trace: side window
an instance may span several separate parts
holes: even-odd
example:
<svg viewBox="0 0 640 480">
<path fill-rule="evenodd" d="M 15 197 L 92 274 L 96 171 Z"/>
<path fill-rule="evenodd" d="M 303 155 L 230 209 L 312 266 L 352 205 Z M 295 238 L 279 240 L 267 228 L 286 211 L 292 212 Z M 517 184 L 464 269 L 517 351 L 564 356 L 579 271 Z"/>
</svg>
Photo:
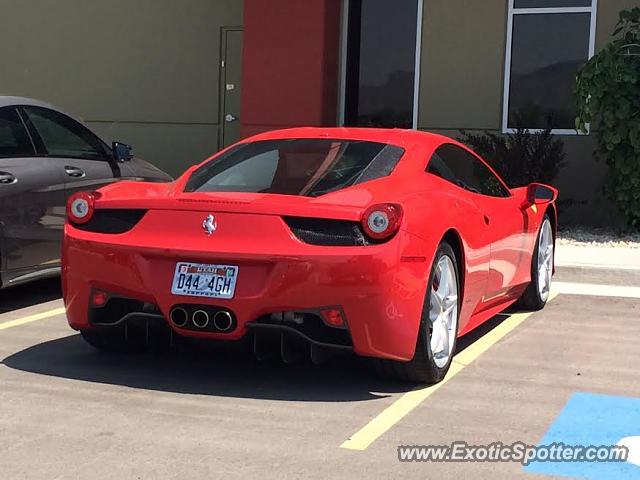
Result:
<svg viewBox="0 0 640 480">
<path fill-rule="evenodd" d="M 507 197 L 511 194 L 485 164 L 467 151 L 453 144 L 445 144 L 438 148 L 429 163 L 427 171 L 472 192 L 493 197 Z"/>
<path fill-rule="evenodd" d="M 9 157 L 32 156 L 35 154 L 34 148 L 28 134 L 26 128 L 14 107 L 6 107 L 0 109 L 0 157 Z"/>
<path fill-rule="evenodd" d="M 102 141 L 86 128 L 79 123 L 63 114 L 45 108 L 28 106 L 23 107 L 43 142 L 49 156 L 105 160 L 108 156 L 105 146 Z"/>
</svg>

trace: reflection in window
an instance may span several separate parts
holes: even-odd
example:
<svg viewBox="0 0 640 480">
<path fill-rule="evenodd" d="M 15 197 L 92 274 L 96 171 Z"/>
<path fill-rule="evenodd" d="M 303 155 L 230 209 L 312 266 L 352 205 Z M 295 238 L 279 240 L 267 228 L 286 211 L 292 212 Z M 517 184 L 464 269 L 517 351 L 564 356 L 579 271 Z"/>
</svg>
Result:
<svg viewBox="0 0 640 480">
<path fill-rule="evenodd" d="M 576 113 L 572 95 L 576 74 L 589 58 L 591 41 L 591 25 L 593 12 L 571 9 L 559 9 L 555 12 L 535 13 L 521 13 L 517 8 L 513 10 L 510 66 L 505 84 L 509 91 L 505 129 L 521 128 L 574 130 Z M 535 1 L 516 0 L 515 5 L 578 7 L 590 6 L 590 1 Z"/>
<path fill-rule="evenodd" d="M 81 158 L 88 159 L 107 159 L 107 154 L 105 144 L 86 128 L 70 118 L 58 112 L 44 108 L 28 106 L 23 108 L 40 136 L 49 155 L 59 157 Z"/>
<path fill-rule="evenodd" d="M 507 197 L 511 194 L 491 170 L 480 160 L 460 147 L 450 144 L 444 144 L 436 150 L 429 163 L 427 171 L 470 192 L 495 197 Z"/>
<path fill-rule="evenodd" d="M 399 2 L 391 2 L 387 0 L 350 0 L 349 5 L 349 15 L 347 69 L 345 104 L 345 125 L 358 126 L 411 128 L 413 124 L 414 89 L 418 0 L 403 0 Z"/>
<path fill-rule="evenodd" d="M 404 153 L 403 148 L 375 142 L 322 139 L 288 139 L 251 142 L 232 149 L 197 169 L 189 179 L 185 192 L 253 192 L 316 197 L 375 179 L 390 175 Z"/>
</svg>

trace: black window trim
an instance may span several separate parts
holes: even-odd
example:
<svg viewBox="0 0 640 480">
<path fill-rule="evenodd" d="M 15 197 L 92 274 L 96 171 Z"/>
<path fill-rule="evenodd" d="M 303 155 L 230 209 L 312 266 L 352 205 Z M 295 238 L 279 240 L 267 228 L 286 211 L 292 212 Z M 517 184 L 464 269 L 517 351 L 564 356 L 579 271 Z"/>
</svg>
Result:
<svg viewBox="0 0 640 480">
<path fill-rule="evenodd" d="M 94 161 L 105 161 L 113 164 L 112 149 L 102 139 L 81 123 L 61 111 L 38 105 L 14 105 L 27 128 L 36 152 L 35 156 L 48 158 L 71 159 Z M 90 158 L 83 156 L 63 155 L 53 155 L 48 152 L 42 138 L 30 118 L 28 112 L 24 109 L 28 108 L 37 110 L 40 109 L 60 115 L 68 119 L 79 126 L 84 129 L 97 140 L 104 150 L 104 157 L 98 158 Z"/>
<path fill-rule="evenodd" d="M 474 195 L 479 195 L 483 197 L 501 199 L 508 199 L 513 197 L 513 194 L 502 178 L 492 169 L 488 163 L 472 150 L 463 145 L 451 142 L 443 142 L 436 146 L 433 150 L 428 160 L 424 171 L 428 174 L 435 176 L 452 185 Z M 430 164 L 433 157 L 441 147 L 445 146 L 450 145 L 458 148 L 468 153 L 487 168 L 490 173 L 496 178 L 506 191 L 507 195 L 505 196 L 498 196 L 488 195 L 466 188 L 460 184 L 451 182 L 430 172 L 429 169 Z"/>
</svg>

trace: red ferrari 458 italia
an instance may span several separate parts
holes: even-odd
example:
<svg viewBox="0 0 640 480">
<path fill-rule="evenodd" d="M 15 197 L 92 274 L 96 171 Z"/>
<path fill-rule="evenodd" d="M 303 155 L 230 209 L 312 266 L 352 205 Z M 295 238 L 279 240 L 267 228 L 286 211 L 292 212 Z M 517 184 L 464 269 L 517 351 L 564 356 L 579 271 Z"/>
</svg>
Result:
<svg viewBox="0 0 640 480">
<path fill-rule="evenodd" d="M 171 339 L 191 337 L 214 341 L 251 339 L 258 356 L 275 347 L 285 361 L 297 358 L 302 351 L 316 361 L 333 348 L 372 358 L 382 373 L 411 382 L 439 382 L 450 366 L 458 338 L 517 301 L 523 309 L 541 309 L 548 299 L 554 265 L 554 245 L 557 220 L 556 189 L 539 183 L 512 189 L 473 151 L 447 137 L 415 131 L 335 128 L 303 128 L 271 132 L 246 139 L 186 171 L 178 180 L 170 184 L 122 182 L 91 192 L 75 194 L 68 202 L 63 251 L 63 289 L 69 324 L 98 349 L 119 350 L 144 347 L 155 328 L 164 329 Z"/>
</svg>

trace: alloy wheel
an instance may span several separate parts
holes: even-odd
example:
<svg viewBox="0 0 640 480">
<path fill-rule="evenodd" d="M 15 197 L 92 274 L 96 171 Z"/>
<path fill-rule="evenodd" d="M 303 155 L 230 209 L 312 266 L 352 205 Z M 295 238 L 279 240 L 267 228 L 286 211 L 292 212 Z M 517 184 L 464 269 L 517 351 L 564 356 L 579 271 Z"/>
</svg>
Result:
<svg viewBox="0 0 640 480">
<path fill-rule="evenodd" d="M 430 346 L 436 366 L 441 369 L 447 364 L 452 354 L 457 332 L 458 312 L 458 290 L 457 273 L 452 259 L 444 254 L 439 260 L 435 270 L 430 292 L 430 303 L 429 318 L 431 330 L 430 341 Z"/>
<path fill-rule="evenodd" d="M 538 290 L 541 300 L 546 302 L 550 292 L 553 271 L 554 257 L 554 244 L 552 228 L 549 220 L 545 219 L 542 225 L 538 242 L 538 256 L 537 260 L 538 270 Z"/>
</svg>

